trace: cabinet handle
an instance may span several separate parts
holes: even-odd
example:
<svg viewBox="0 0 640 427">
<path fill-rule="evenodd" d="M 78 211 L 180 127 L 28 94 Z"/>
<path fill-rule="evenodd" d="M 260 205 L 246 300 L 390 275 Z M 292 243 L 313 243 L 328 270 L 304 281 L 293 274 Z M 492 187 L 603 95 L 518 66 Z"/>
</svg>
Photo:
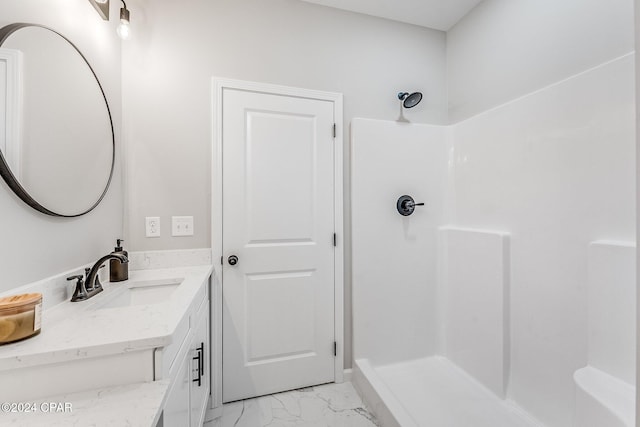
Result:
<svg viewBox="0 0 640 427">
<path fill-rule="evenodd" d="M 195 350 L 198 352 L 198 356 L 191 359 L 196 360 L 198 361 L 198 365 L 197 372 L 198 370 L 198 375 L 196 379 L 192 379 L 192 382 L 197 382 L 199 388 L 202 384 L 201 383 L 202 376 L 204 375 L 204 343 L 202 342 L 200 347 L 199 347 Z"/>
<path fill-rule="evenodd" d="M 199 388 L 201 385 L 201 381 L 200 366 L 200 362 L 201 356 L 200 358 L 201 353 L 199 351 L 197 357 L 193 357 L 193 360 L 198 360 L 198 374 L 196 379 L 192 379 L 192 382 L 197 382 Z"/>
<path fill-rule="evenodd" d="M 199 364 L 199 370 L 200 376 L 203 376 L 204 374 L 204 356 L 205 358 L 204 351 L 204 342 L 201 342 L 201 346 L 197 349 L 199 353 L 200 357 Z"/>
</svg>

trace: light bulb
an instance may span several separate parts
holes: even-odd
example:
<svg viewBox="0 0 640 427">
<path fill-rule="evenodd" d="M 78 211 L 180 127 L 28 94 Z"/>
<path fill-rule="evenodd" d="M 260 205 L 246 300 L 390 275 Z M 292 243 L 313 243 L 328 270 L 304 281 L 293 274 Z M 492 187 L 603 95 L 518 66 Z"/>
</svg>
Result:
<svg viewBox="0 0 640 427">
<path fill-rule="evenodd" d="M 120 37 L 120 38 L 124 40 L 128 39 L 130 32 L 129 21 L 130 23 L 130 13 L 126 6 L 123 0 L 124 7 L 120 9 L 120 23 L 117 29 L 117 33 Z"/>
<path fill-rule="evenodd" d="M 130 35 L 130 28 L 129 23 L 125 21 L 121 21 L 121 22 L 117 28 L 117 33 L 120 38 L 124 40 L 128 39 Z"/>
</svg>

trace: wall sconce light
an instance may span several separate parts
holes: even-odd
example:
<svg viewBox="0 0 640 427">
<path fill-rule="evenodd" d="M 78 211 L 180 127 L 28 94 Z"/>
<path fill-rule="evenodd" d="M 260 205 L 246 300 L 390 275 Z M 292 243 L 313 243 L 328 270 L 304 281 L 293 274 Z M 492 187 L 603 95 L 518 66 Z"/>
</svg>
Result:
<svg viewBox="0 0 640 427">
<path fill-rule="evenodd" d="M 109 20 L 109 6 L 110 0 L 89 0 L 89 1 L 104 20 Z"/>
<path fill-rule="evenodd" d="M 130 13 L 128 9 L 124 0 L 121 0 L 123 4 L 123 8 L 120 9 L 120 23 L 117 29 L 117 34 L 124 40 L 128 39 L 130 32 Z"/>
<path fill-rule="evenodd" d="M 117 33 L 121 39 L 125 40 L 129 38 L 130 32 L 130 13 L 128 9 L 124 0 L 121 0 L 123 5 L 123 6 L 120 10 L 120 22 L 117 28 Z M 89 0 L 89 1 L 104 20 L 109 20 L 109 12 L 110 0 Z"/>
</svg>

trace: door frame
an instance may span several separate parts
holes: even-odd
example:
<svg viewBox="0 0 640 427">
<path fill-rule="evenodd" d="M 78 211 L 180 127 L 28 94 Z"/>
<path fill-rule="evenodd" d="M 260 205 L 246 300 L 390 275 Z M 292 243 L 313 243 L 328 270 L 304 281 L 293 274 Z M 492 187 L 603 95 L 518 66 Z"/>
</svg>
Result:
<svg viewBox="0 0 640 427">
<path fill-rule="evenodd" d="M 212 77 L 212 109 L 213 113 L 212 130 L 212 215 L 212 258 L 216 275 L 222 284 L 224 279 L 222 266 L 223 252 L 223 178 L 222 169 L 223 165 L 222 146 L 223 89 L 232 89 L 333 102 L 334 106 L 334 122 L 336 126 L 334 141 L 334 222 L 337 239 L 334 251 L 334 333 L 337 349 L 334 366 L 334 382 L 339 383 L 344 382 L 344 223 L 343 192 L 344 182 L 343 149 L 343 94 L 241 80 Z M 221 326 L 218 331 L 222 332 Z"/>
</svg>

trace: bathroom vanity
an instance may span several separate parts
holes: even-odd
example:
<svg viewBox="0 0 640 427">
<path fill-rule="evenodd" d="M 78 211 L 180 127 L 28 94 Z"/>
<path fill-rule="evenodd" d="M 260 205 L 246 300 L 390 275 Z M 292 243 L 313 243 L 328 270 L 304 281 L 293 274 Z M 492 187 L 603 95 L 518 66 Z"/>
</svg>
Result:
<svg viewBox="0 0 640 427">
<path fill-rule="evenodd" d="M 71 422 L 88 425 L 95 419 L 104 422 L 106 417 L 117 425 L 201 426 L 208 408 L 212 379 L 210 341 L 210 300 L 211 266 L 132 271 L 128 281 L 104 284 L 104 291 L 88 301 L 73 303 L 67 300 L 43 311 L 42 333 L 31 339 L 0 347 L 0 402 L 17 403 L 7 412 L 4 407 L 3 419 L 9 419 L 10 425 L 52 425 Z M 71 410 L 46 411 L 47 403 L 71 404 Z"/>
</svg>

